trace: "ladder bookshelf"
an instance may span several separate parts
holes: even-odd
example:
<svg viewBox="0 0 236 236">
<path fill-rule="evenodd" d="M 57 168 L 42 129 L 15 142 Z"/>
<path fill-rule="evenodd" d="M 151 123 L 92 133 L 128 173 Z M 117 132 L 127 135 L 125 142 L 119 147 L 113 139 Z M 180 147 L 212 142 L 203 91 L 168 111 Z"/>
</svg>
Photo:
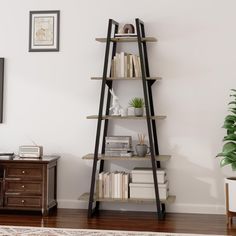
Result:
<svg viewBox="0 0 236 236">
<path fill-rule="evenodd" d="M 119 24 L 115 21 L 109 18 L 107 36 L 106 38 L 96 38 L 96 41 L 106 43 L 105 55 L 103 73 L 103 77 L 92 77 L 93 80 L 102 80 L 101 91 L 98 115 L 87 116 L 87 119 L 97 119 L 97 128 L 94 153 L 85 155 L 82 159 L 87 160 L 92 160 L 93 162 L 90 192 L 86 193 L 79 197 L 79 200 L 88 200 L 88 218 L 91 218 L 99 209 L 99 202 L 115 202 L 138 203 L 147 203 L 154 202 L 156 205 L 158 219 L 164 219 L 165 213 L 165 204 L 175 202 L 175 196 L 169 196 L 167 199 L 163 200 L 159 198 L 158 184 L 156 170 L 161 167 L 161 162 L 170 160 L 171 155 L 160 155 L 159 151 L 156 127 L 156 120 L 161 120 L 166 118 L 166 116 L 156 116 L 154 110 L 152 94 L 152 85 L 157 81 L 162 79 L 159 77 L 150 77 L 147 49 L 146 42 L 157 42 L 157 39 L 153 37 L 145 37 L 145 31 L 144 24 L 140 19 L 136 18 L 135 20 L 137 37 L 128 38 L 115 38 L 114 36 L 118 31 Z M 96 174 L 98 166 L 100 174 L 104 169 L 104 162 L 113 160 L 134 161 L 150 161 L 152 169 L 156 199 L 133 199 L 99 198 L 96 194 L 95 188 L 96 182 Z M 107 137 L 109 120 L 114 120 L 112 119 L 146 120 L 147 126 L 150 149 L 150 155 L 143 157 L 134 156 L 130 157 L 111 157 L 105 156 L 105 137 Z M 104 104 L 106 88 L 111 89 L 114 80 L 140 80 L 142 83 L 146 113 L 146 116 L 139 117 L 135 116 L 109 116 L 109 109 L 111 98 L 111 93 L 107 92 L 106 103 Z M 140 58 L 141 72 L 141 77 L 126 78 L 120 77 L 118 78 L 110 77 L 110 72 L 108 66 L 110 52 L 113 59 L 116 53 L 117 43 L 121 43 L 125 42 L 136 42 L 138 45 L 138 49 Z M 101 154 L 99 154 L 99 147 L 101 136 L 102 123 L 104 121 Z M 102 114 L 104 106 L 105 105 L 105 115 Z M 94 202 L 96 204 L 94 208 L 93 207 Z"/>
</svg>

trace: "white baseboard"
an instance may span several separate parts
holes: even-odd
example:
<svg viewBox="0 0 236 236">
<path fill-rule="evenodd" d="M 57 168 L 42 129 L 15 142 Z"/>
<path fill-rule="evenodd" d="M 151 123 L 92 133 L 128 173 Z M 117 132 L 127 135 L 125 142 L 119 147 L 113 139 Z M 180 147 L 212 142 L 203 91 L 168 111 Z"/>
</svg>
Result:
<svg viewBox="0 0 236 236">
<path fill-rule="evenodd" d="M 166 206 L 167 208 L 167 212 L 182 213 L 191 213 L 208 214 L 225 214 L 226 210 L 224 205 L 218 205 L 200 204 L 183 204 L 177 203 L 179 204 L 171 204 Z"/>
<path fill-rule="evenodd" d="M 225 214 L 225 206 L 221 205 L 198 204 L 183 204 L 177 203 L 179 204 L 171 204 L 166 206 L 167 208 L 167 212 L 182 213 L 190 213 L 209 214 Z M 132 206 L 120 204 L 112 205 L 114 204 L 104 204 L 104 208 L 103 206 L 102 209 L 106 209 L 113 210 L 111 209 L 118 210 L 122 210 L 143 211 L 154 211 L 155 207 L 154 205 L 150 206 L 144 206 L 138 205 L 136 208 L 134 204 L 132 204 Z M 58 208 L 79 209 L 87 209 L 88 205 L 88 203 L 77 200 L 58 200 Z"/>
<path fill-rule="evenodd" d="M 83 202 L 78 200 L 62 200 L 59 199 L 57 200 L 58 204 L 58 208 L 62 208 L 75 209 L 87 209 L 88 205 L 88 203 L 87 202 Z"/>
</svg>

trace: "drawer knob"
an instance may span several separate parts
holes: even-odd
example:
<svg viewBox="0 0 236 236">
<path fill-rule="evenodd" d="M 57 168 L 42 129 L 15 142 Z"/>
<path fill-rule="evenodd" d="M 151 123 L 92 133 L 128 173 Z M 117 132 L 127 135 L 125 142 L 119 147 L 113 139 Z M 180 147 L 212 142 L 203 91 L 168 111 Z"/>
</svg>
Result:
<svg viewBox="0 0 236 236">
<path fill-rule="evenodd" d="M 23 203 L 25 203 L 25 200 L 20 201 Z"/>
<path fill-rule="evenodd" d="M 22 170 L 22 174 L 25 174 L 25 172 L 26 171 Z"/>
<path fill-rule="evenodd" d="M 23 186 L 22 184 L 22 188 L 25 188 L 24 184 Z"/>
</svg>

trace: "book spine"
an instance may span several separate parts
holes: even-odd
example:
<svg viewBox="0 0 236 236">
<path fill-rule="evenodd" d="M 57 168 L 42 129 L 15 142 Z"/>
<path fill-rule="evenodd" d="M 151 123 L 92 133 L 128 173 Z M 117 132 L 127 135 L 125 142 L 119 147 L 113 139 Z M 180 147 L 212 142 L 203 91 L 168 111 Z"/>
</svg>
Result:
<svg viewBox="0 0 236 236">
<path fill-rule="evenodd" d="M 99 179 L 98 183 L 99 189 L 99 198 L 103 198 L 103 178 L 104 172 L 100 172 L 102 173 L 99 173 Z"/>
<path fill-rule="evenodd" d="M 127 199 L 128 199 L 128 191 L 129 187 L 128 189 L 129 183 L 129 174 L 127 173 L 125 173 L 124 178 L 124 186 L 125 184 L 124 189 L 124 198 Z"/>
<path fill-rule="evenodd" d="M 137 77 L 142 77 L 141 64 L 140 57 L 139 56 L 137 57 L 138 61 L 138 72 L 139 76 Z"/>
<path fill-rule="evenodd" d="M 129 55 L 125 54 L 124 59 L 124 77 L 128 77 L 128 56 Z"/>
</svg>

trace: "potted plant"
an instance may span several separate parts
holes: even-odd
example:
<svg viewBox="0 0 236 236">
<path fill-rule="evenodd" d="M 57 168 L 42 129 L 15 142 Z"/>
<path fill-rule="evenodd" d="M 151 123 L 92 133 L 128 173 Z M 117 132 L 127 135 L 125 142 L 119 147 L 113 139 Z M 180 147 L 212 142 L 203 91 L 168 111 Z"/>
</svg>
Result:
<svg viewBox="0 0 236 236">
<path fill-rule="evenodd" d="M 220 166 L 222 167 L 227 165 L 231 165 L 232 170 L 236 172 L 236 92 L 235 88 L 230 90 L 234 93 L 229 96 L 233 98 L 233 100 L 229 102 L 229 108 L 230 114 L 228 114 L 225 118 L 223 128 L 225 128 L 227 132 L 227 135 L 223 138 L 223 142 L 225 142 L 223 146 L 222 152 L 217 155 L 217 157 L 223 157 L 220 162 Z M 228 177 L 227 179 L 226 177 L 227 191 L 228 189 L 226 196 L 227 196 L 226 200 L 228 204 L 227 205 L 227 213 L 229 216 L 229 212 L 236 212 L 236 201 L 234 200 L 236 195 L 236 177 Z"/>
<path fill-rule="evenodd" d="M 138 144 L 136 146 L 136 151 L 137 155 L 141 157 L 145 157 L 148 152 L 148 147 L 145 143 L 144 141 L 145 139 L 145 134 L 138 134 Z"/>
<path fill-rule="evenodd" d="M 144 102 L 143 98 L 140 98 L 136 97 L 132 99 L 129 103 L 130 106 L 134 108 L 134 112 L 135 116 L 143 116 L 143 112 Z"/>
</svg>

